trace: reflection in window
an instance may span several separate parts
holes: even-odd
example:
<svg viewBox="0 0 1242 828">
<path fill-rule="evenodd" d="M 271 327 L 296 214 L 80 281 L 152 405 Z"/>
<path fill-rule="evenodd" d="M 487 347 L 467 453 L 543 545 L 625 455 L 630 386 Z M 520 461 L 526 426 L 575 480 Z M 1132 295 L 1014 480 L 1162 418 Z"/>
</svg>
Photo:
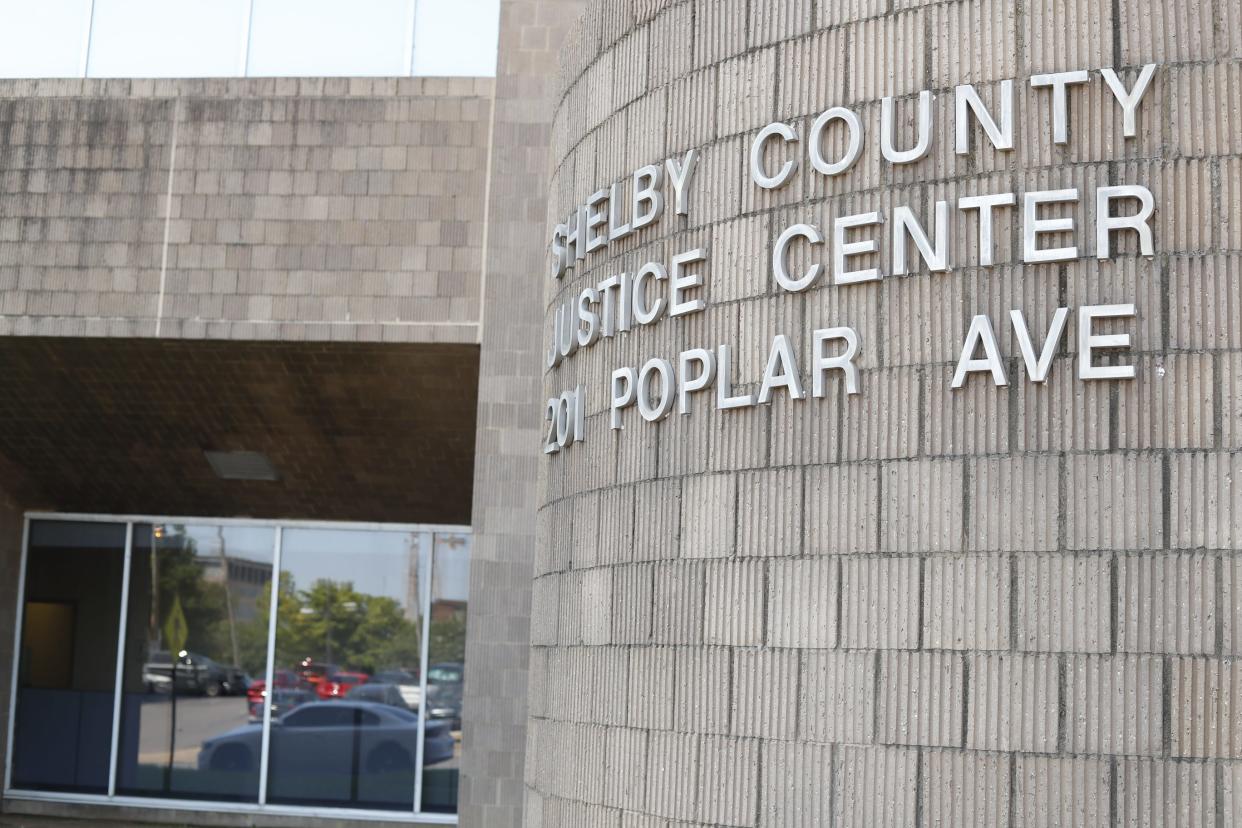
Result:
<svg viewBox="0 0 1242 828">
<path fill-rule="evenodd" d="M 14 789 L 109 794 L 162 799 L 448 813 L 456 811 L 460 758 L 470 546 L 470 534 L 218 524 L 136 523 L 128 527 L 122 523 L 35 520 L 30 522 L 11 768 Z"/>
<path fill-rule="evenodd" d="M 107 793 L 115 692 L 115 675 L 126 530 L 123 524 L 53 522 L 37 521 L 30 524 L 12 763 L 12 785 L 17 788 L 94 793 Z"/>
<path fill-rule="evenodd" d="M 275 655 L 276 668 L 298 679 L 274 700 L 267 800 L 280 803 L 412 810 L 419 739 L 417 676 L 421 658 L 421 616 L 418 586 L 425 559 L 422 535 L 393 532 L 289 529 L 283 533 Z M 445 728 L 441 734 L 429 734 L 425 750 L 437 757 L 452 754 L 452 739 Z"/>
<path fill-rule="evenodd" d="M 428 812 L 456 812 L 460 768 L 461 716 L 465 663 L 465 640 L 469 578 L 470 536 L 463 533 L 435 534 L 429 610 L 428 662 L 426 682 L 428 729 L 447 728 L 453 740 L 453 754 L 442 758 L 425 757 L 423 773 L 421 809 Z"/>
<path fill-rule="evenodd" d="M 253 675 L 265 676 L 268 609 L 275 533 L 271 528 L 136 524 L 131 567 L 118 770 L 118 794 L 257 802 L 262 724 L 252 713 L 249 694 L 255 691 Z"/>
</svg>

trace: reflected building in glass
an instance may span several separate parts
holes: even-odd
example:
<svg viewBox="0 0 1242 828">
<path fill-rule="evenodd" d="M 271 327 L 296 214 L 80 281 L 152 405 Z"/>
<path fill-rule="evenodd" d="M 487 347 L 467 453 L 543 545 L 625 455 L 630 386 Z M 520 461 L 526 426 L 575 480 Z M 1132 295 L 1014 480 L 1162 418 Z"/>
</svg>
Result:
<svg viewBox="0 0 1242 828">
<path fill-rule="evenodd" d="M 30 522 L 13 747 L 12 785 L 40 792 L 367 811 L 455 813 L 459 783 L 470 544 L 469 532 L 302 527 L 297 524 L 71 521 L 47 518 Z M 409 584 L 425 585 L 411 596 Z"/>
<path fill-rule="evenodd" d="M 538 474 L 530 354 L 535 246 L 514 242 L 543 236 L 541 199 L 515 205 L 500 195 L 543 192 L 542 97 L 560 35 L 578 13 L 578 1 L 527 5 L 508 0 L 212 0 L 48 0 L 0 8 L 0 665 L 0 814 L 22 820 L 49 816 L 93 823 L 237 826 L 514 825 L 521 821 L 530 595 Z M 520 159 L 536 170 L 505 169 Z"/>
<path fill-rule="evenodd" d="M 0 12 L 0 191 L 7 203 L 0 225 L 29 228 L 25 241 L 0 229 L 0 614 L 6 635 L 0 683 L 1 812 L 115 821 L 237 824 L 277 820 L 454 824 L 463 788 L 466 666 L 483 300 L 482 260 L 500 0 L 379 0 L 361 5 L 238 0 L 209 4 L 53 0 Z M 27 294 L 7 280 L 19 270 L 56 306 L 15 308 Z M 79 241 L 48 257 L 52 238 Z"/>
</svg>

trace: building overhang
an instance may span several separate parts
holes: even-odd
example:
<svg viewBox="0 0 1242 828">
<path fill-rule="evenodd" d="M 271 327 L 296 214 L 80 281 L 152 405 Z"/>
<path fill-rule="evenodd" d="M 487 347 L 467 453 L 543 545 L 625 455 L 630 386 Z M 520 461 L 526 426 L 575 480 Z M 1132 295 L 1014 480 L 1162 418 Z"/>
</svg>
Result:
<svg viewBox="0 0 1242 828">
<path fill-rule="evenodd" d="M 78 512 L 455 524 L 470 524 L 479 360 L 477 345 L 229 341 L 46 337 L 0 337 L 0 468 L 8 494 L 25 508 Z"/>
</svg>

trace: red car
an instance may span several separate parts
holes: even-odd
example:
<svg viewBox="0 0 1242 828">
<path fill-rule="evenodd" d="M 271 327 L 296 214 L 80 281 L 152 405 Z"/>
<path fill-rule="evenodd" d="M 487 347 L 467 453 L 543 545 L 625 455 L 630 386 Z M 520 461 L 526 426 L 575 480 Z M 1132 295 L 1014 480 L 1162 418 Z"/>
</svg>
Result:
<svg viewBox="0 0 1242 828">
<path fill-rule="evenodd" d="M 368 674 L 358 672 L 340 671 L 327 676 L 315 686 L 319 698 L 323 700 L 339 699 L 345 697 L 349 691 L 355 687 L 366 683 L 370 678 Z"/>
<path fill-rule="evenodd" d="M 297 673 L 286 670 L 275 670 L 273 677 L 273 683 L 277 690 L 288 689 L 295 689 L 306 685 Z M 252 682 L 247 689 L 247 695 L 248 705 L 252 707 L 257 704 L 261 704 L 266 695 L 266 680 L 260 679 Z"/>
</svg>

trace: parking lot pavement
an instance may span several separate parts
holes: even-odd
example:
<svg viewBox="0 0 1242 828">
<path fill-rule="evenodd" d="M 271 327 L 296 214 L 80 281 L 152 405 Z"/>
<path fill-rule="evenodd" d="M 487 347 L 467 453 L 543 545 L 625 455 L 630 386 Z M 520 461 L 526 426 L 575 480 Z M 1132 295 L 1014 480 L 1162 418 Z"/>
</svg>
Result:
<svg viewBox="0 0 1242 828">
<path fill-rule="evenodd" d="M 246 697 L 179 697 L 176 702 L 176 737 L 173 746 L 174 765 L 194 768 L 202 742 L 248 723 L 248 707 Z M 169 697 L 153 697 L 152 701 L 142 704 L 139 744 L 139 762 L 166 765 L 169 753 L 169 739 L 173 706 Z"/>
</svg>

